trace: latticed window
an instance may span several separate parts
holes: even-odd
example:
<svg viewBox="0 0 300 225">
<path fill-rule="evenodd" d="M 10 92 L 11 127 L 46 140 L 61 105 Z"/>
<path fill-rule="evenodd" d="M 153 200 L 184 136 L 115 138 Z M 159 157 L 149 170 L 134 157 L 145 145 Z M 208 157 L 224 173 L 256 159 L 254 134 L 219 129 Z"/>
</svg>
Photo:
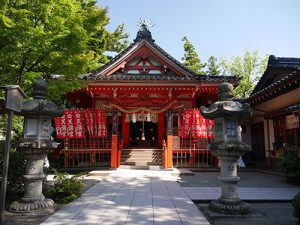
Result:
<svg viewBox="0 0 300 225">
<path fill-rule="evenodd" d="M 232 137 L 236 137 L 236 123 L 232 121 L 233 122 L 227 122 L 226 125 L 226 132 L 227 136 Z"/>
</svg>

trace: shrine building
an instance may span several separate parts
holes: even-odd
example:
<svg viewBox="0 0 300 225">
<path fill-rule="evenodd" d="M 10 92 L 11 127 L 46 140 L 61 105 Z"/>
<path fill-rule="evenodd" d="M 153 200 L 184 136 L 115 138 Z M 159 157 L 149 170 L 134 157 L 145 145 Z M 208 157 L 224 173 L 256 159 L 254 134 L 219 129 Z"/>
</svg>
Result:
<svg viewBox="0 0 300 225">
<path fill-rule="evenodd" d="M 299 125 L 300 109 L 300 58 L 277 57 L 272 54 L 269 58 L 267 67 L 247 101 L 251 106 L 253 110 L 253 114 L 248 125 L 251 135 L 251 140 L 249 137 L 252 147 L 252 160 L 257 164 L 264 165 L 275 168 L 279 166 L 278 159 L 286 148 L 296 148 L 300 156 L 300 129 Z"/>
<path fill-rule="evenodd" d="M 225 81 L 229 82 L 236 86 L 239 80 L 233 76 L 221 76 L 199 75 L 187 68 L 157 45 L 146 25 L 142 24 L 132 44 L 96 71 L 87 76 L 87 87 L 66 94 L 67 99 L 75 104 L 77 109 L 69 110 L 68 118 L 74 117 L 62 125 L 60 120 L 56 125 L 61 127 L 56 130 L 63 143 L 61 151 L 64 157 L 64 167 L 109 167 L 113 168 L 124 167 L 157 167 L 162 168 L 185 167 L 213 167 L 217 166 L 216 158 L 208 151 L 208 144 L 213 137 L 211 121 L 207 121 L 200 115 L 199 106 L 208 106 L 218 99 L 218 85 Z M 71 135 L 66 135 L 65 124 L 66 123 L 78 123 L 81 127 L 72 128 Z M 72 135 L 77 132 L 77 136 Z"/>
</svg>

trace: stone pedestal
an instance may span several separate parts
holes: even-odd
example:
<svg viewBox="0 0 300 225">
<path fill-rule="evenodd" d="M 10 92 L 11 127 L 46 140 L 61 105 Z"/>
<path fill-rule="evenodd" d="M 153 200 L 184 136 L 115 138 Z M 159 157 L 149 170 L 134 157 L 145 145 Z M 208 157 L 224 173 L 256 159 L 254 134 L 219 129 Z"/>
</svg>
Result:
<svg viewBox="0 0 300 225">
<path fill-rule="evenodd" d="M 57 148 L 57 143 L 53 141 L 47 140 L 31 141 L 33 140 L 22 140 L 19 146 L 20 150 L 24 151 L 26 162 L 26 171 L 23 177 L 25 182 L 25 189 L 24 196 L 18 201 L 13 202 L 10 206 L 9 211 L 19 213 L 23 212 L 27 212 L 35 210 L 40 210 L 51 206 L 54 204 L 53 200 L 45 198 L 42 192 L 42 182 L 45 177 L 43 170 L 44 166 L 44 161 L 48 153 L 52 152 L 54 148 Z"/>
<path fill-rule="evenodd" d="M 221 172 L 218 178 L 221 188 L 221 195 L 219 199 L 215 201 L 212 201 L 209 205 L 209 209 L 218 212 L 227 214 L 248 213 L 250 210 L 250 206 L 246 203 L 241 201 L 238 196 L 237 189 L 237 184 L 240 179 L 237 175 L 237 167 L 236 162 L 241 154 L 242 155 L 247 151 L 249 151 L 249 146 L 241 142 L 235 142 L 233 143 L 213 143 L 209 146 L 213 154 L 218 157 L 221 163 Z"/>
</svg>

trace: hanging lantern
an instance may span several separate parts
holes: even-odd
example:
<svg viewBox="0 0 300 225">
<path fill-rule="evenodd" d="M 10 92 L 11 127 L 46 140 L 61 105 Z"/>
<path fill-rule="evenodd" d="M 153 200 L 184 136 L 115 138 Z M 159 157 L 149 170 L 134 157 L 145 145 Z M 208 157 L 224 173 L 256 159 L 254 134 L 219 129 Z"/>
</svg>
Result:
<svg viewBox="0 0 300 225">
<path fill-rule="evenodd" d="M 137 119 L 137 117 L 136 113 L 133 113 L 132 116 L 132 122 L 135 123 L 136 123 Z"/>
<path fill-rule="evenodd" d="M 146 120 L 147 122 L 151 122 L 151 115 L 149 111 L 146 116 Z"/>
</svg>

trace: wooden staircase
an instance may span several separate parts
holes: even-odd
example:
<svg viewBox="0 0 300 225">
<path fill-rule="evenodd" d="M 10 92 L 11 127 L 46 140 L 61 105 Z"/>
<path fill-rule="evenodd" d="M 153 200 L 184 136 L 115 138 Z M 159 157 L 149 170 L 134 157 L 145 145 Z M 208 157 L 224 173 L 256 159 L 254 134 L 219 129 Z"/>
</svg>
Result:
<svg viewBox="0 0 300 225">
<path fill-rule="evenodd" d="M 120 168 L 132 168 L 139 169 L 137 168 L 144 169 L 156 168 L 158 169 L 163 167 L 163 150 L 161 149 L 123 149 L 122 151 L 121 164 Z"/>
</svg>

